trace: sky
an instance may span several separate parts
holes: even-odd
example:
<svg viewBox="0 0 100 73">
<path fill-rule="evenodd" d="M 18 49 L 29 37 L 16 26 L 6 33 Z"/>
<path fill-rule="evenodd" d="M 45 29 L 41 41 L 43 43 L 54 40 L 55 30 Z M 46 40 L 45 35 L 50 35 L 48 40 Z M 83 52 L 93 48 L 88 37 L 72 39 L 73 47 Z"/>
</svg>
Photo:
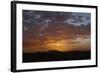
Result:
<svg viewBox="0 0 100 73">
<path fill-rule="evenodd" d="M 70 12 L 63 12 L 47 11 L 41 11 L 27 10 L 23 10 L 23 52 L 26 53 L 42 52 L 46 52 L 52 50 L 61 51 L 59 52 L 75 51 L 79 51 L 90 50 L 91 46 L 90 45 L 91 25 L 91 14 L 89 13 Z"/>
</svg>

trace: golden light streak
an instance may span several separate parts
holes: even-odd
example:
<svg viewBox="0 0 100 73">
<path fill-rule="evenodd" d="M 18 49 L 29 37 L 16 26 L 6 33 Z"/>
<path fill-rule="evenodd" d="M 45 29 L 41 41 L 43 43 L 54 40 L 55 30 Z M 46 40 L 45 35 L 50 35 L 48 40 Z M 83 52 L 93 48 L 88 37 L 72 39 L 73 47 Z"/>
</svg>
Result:
<svg viewBox="0 0 100 73">
<path fill-rule="evenodd" d="M 42 52 L 47 51 L 45 52 L 52 50 L 61 51 L 59 52 L 73 51 L 79 51 L 86 50 L 90 50 L 90 45 L 91 47 L 90 42 L 90 38 L 89 37 L 87 38 L 81 38 L 69 39 L 65 39 L 61 38 L 63 39 L 53 38 L 50 37 L 44 41 L 42 41 L 42 44 L 40 40 L 34 40 L 34 43 L 31 43 L 31 46 L 30 43 L 28 47 L 27 45 L 24 50 L 24 52 L 40 52 L 44 51 Z"/>
<path fill-rule="evenodd" d="M 71 39 L 69 40 L 67 39 L 66 41 L 65 39 L 58 41 L 57 40 L 53 39 L 52 40 L 49 39 L 45 44 L 47 48 L 50 50 L 57 50 L 57 51 L 85 50 L 91 46 L 89 44 L 90 43 L 89 41 L 91 40 L 89 38 Z M 82 48 L 82 49 L 81 48 Z M 84 48 L 84 49 L 83 49 Z"/>
<path fill-rule="evenodd" d="M 53 40 L 49 40 L 47 44 L 46 42 L 46 47 L 47 47 L 52 50 L 63 51 L 71 49 L 68 47 L 67 46 L 66 42 L 68 42 L 63 40 L 59 41 Z"/>
</svg>

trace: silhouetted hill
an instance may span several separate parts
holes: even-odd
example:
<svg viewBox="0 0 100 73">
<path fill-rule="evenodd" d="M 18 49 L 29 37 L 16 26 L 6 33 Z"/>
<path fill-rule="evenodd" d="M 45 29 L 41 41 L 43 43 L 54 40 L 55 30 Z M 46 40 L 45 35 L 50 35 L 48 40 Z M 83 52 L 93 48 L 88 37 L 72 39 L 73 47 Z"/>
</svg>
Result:
<svg viewBox="0 0 100 73">
<path fill-rule="evenodd" d="M 75 51 L 65 52 L 61 52 L 53 50 L 46 52 L 29 53 L 23 53 L 23 62 L 37 62 L 50 61 L 57 61 L 70 60 L 77 60 L 90 59 L 91 56 L 90 51 Z"/>
</svg>

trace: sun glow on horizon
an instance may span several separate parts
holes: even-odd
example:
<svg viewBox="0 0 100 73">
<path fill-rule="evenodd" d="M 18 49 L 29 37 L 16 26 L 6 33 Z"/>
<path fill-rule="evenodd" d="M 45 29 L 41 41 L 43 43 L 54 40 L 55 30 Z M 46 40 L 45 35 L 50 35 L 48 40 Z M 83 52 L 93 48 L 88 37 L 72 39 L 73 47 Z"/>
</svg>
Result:
<svg viewBox="0 0 100 73">
<path fill-rule="evenodd" d="M 55 41 L 46 43 L 46 47 L 47 47 L 52 50 L 62 51 L 69 50 L 70 50 L 70 46 L 69 48 L 66 42 L 68 42 L 63 40 L 59 41 L 57 41 L 53 40 Z"/>
</svg>

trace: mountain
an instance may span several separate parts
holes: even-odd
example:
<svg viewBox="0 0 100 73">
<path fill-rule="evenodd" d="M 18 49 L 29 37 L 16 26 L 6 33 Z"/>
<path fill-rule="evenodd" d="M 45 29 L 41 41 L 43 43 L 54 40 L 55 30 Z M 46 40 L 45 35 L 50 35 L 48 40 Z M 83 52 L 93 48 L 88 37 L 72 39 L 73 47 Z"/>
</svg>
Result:
<svg viewBox="0 0 100 73">
<path fill-rule="evenodd" d="M 39 62 L 52 61 L 62 61 L 67 60 L 65 61 L 70 60 L 79 60 L 90 59 L 91 58 L 91 54 L 90 51 L 74 51 L 64 52 L 60 52 L 55 50 L 51 50 L 47 52 L 43 52 L 31 53 L 23 53 L 23 62 Z"/>
</svg>

